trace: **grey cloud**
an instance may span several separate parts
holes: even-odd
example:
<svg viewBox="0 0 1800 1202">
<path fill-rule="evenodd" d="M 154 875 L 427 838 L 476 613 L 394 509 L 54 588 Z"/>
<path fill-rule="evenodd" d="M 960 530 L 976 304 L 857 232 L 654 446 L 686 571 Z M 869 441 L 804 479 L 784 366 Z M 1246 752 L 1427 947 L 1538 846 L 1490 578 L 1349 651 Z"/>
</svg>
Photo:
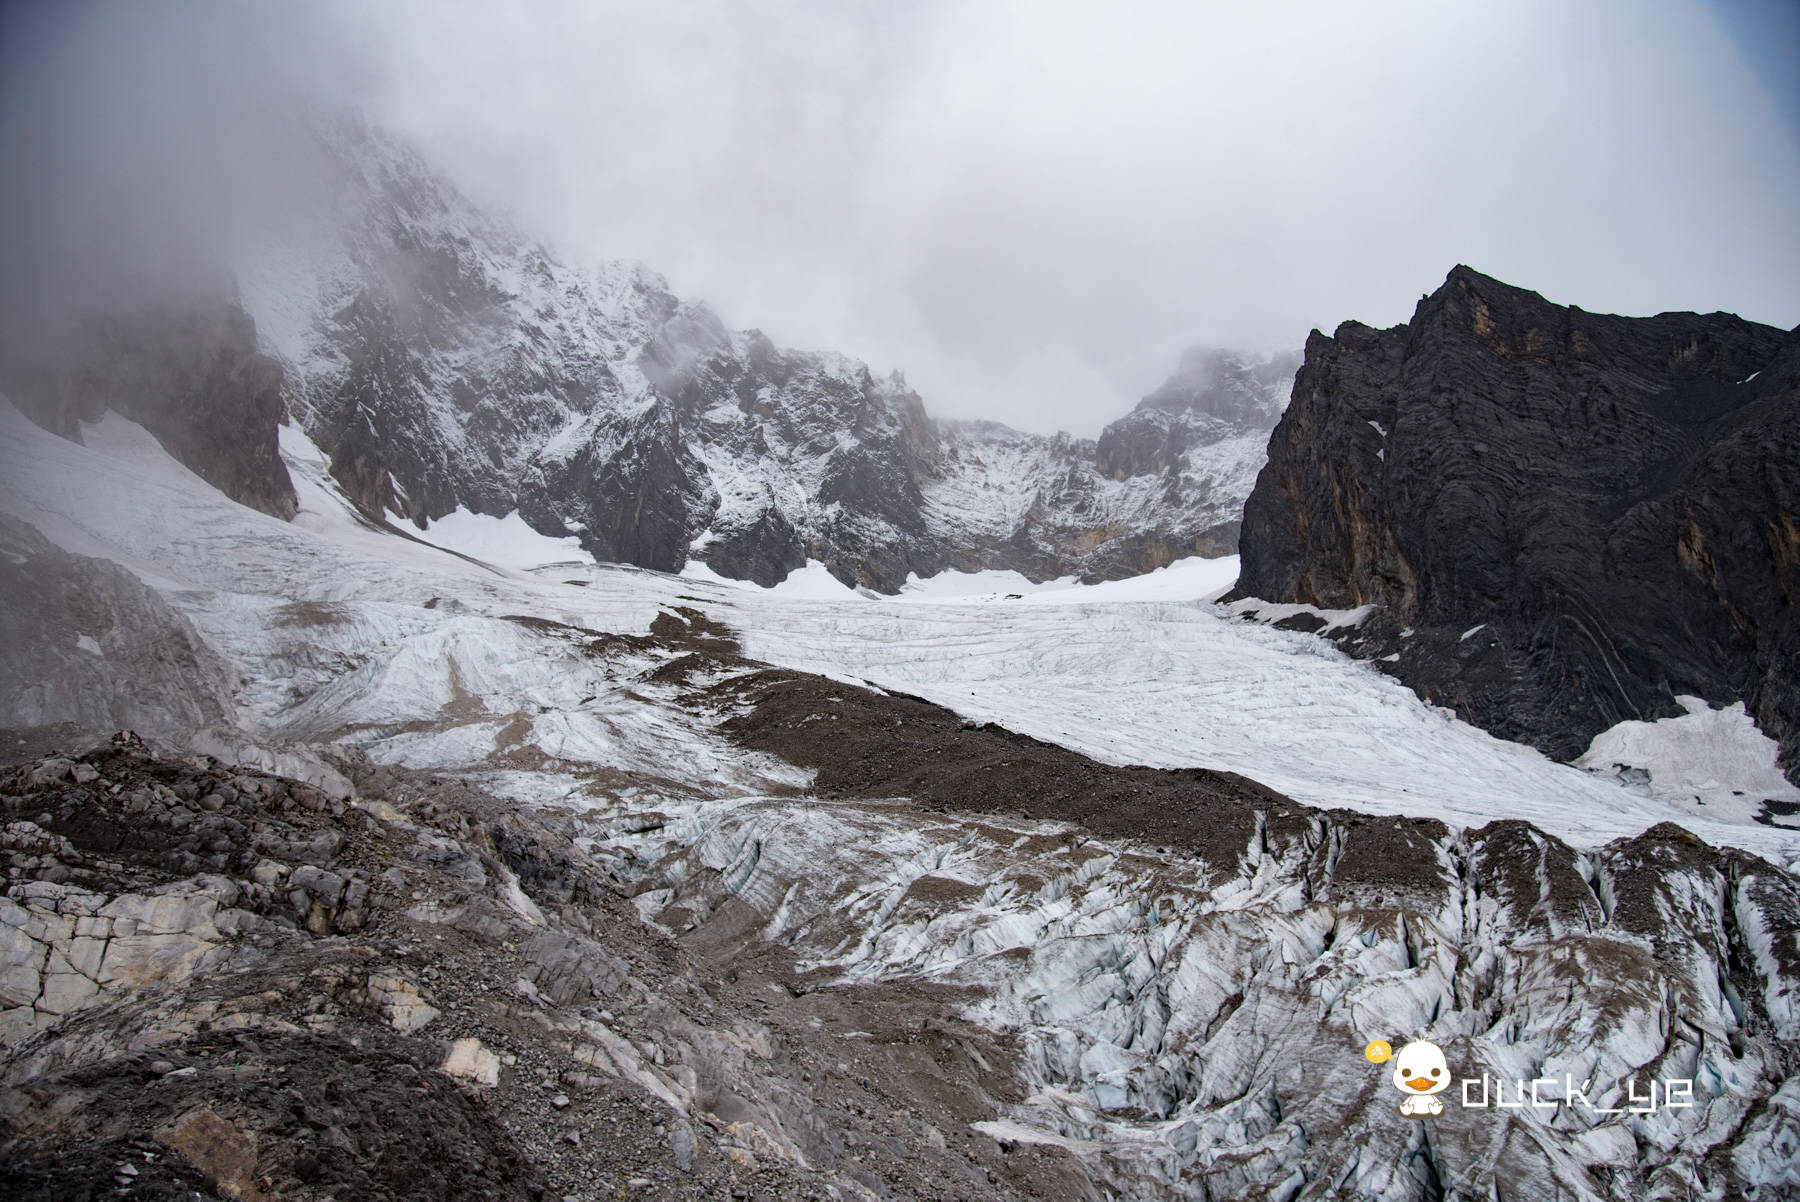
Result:
<svg viewBox="0 0 1800 1202">
<path fill-rule="evenodd" d="M 640 257 L 737 326 L 760 326 L 782 343 L 861 355 L 878 371 L 902 368 L 936 412 L 1090 433 L 1153 387 L 1195 342 L 1283 350 L 1347 317 L 1392 324 L 1457 261 L 1585 307 L 1626 312 L 1724 308 L 1783 325 L 1800 319 L 1800 145 L 1794 119 L 1740 51 L 1728 14 L 1702 3 L 1307 4 L 695 3 L 158 6 L 130 40 L 131 5 L 93 15 L 92 45 L 65 50 L 60 76 L 77 84 L 118 61 L 150 110 L 167 86 L 166 127 L 208 122 L 207 97 L 313 95 L 350 101 L 414 139 L 466 189 L 575 258 Z M 186 150 L 236 205 L 231 122 Z"/>
<path fill-rule="evenodd" d="M 68 7 L 18 6 L 5 14 L 9 56 L 31 56 L 28 82 L 8 89 L 0 119 L 0 276 L 0 352 L 54 334 L 67 310 L 121 310 L 150 299 L 229 287 L 232 246 L 261 227 L 318 211 L 322 174 L 303 157 L 299 118 L 322 97 L 352 95 L 368 82 L 375 59 L 361 57 L 300 13 L 267 5 L 103 3 Z"/>
</svg>

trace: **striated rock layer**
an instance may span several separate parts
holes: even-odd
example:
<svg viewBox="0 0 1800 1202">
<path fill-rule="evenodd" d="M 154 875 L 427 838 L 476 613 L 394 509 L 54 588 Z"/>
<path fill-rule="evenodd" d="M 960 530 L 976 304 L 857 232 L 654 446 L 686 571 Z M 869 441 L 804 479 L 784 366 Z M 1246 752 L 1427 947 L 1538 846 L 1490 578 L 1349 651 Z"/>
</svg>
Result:
<svg viewBox="0 0 1800 1202">
<path fill-rule="evenodd" d="M 1378 607 L 1344 643 L 1468 721 L 1566 760 L 1617 721 L 1679 715 L 1678 694 L 1745 703 L 1763 730 L 1780 741 L 1783 770 L 1800 780 L 1800 336 L 1724 314 L 1624 318 L 1563 307 L 1459 265 L 1404 325 L 1381 331 L 1350 321 L 1329 337 L 1315 331 L 1244 517 L 1239 596 L 1338 608 Z"/>
</svg>

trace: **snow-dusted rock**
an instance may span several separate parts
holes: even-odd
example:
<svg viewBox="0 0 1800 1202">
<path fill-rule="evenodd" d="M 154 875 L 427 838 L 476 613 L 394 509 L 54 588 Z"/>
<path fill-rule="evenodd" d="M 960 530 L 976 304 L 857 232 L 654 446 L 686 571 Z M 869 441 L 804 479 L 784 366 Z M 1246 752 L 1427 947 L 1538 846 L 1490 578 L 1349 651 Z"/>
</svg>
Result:
<svg viewBox="0 0 1800 1202">
<path fill-rule="evenodd" d="M 911 573 L 1009 568 L 1034 577 L 1112 578 L 1153 569 L 1188 554 L 1229 555 L 1269 428 L 1282 407 L 1296 358 L 1253 361 L 1220 352 L 1190 354 L 1172 380 L 1095 441 L 1025 434 L 987 423 L 936 422 L 898 374 L 882 377 L 845 356 L 780 349 L 758 331 L 732 332 L 704 305 L 679 300 L 656 273 L 633 262 L 576 268 L 466 200 L 409 150 L 365 127 L 334 126 L 322 138 L 339 187 L 339 208 L 327 222 L 270 238 L 236 264 L 243 303 L 285 371 L 288 410 L 328 458 L 331 476 L 368 514 L 405 517 L 422 528 L 451 515 L 517 516 L 546 538 L 575 538 L 593 558 L 675 571 L 692 557 L 729 576 L 771 585 L 813 558 L 841 579 L 895 592 Z"/>
</svg>

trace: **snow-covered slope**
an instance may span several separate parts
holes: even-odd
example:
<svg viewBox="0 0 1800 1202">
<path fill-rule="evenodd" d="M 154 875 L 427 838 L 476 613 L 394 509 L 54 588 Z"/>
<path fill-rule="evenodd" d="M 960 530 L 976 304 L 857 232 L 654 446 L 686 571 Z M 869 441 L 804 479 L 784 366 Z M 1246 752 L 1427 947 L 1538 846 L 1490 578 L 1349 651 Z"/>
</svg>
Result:
<svg viewBox="0 0 1800 1202">
<path fill-rule="evenodd" d="M 466 200 L 409 150 L 359 125 L 337 125 L 323 137 L 331 210 L 268 235 L 239 254 L 240 300 L 287 373 L 289 408 L 329 458 L 331 473 L 366 512 L 402 515 L 422 527 L 460 510 L 499 518 L 515 512 L 539 534 L 576 537 L 595 558 L 671 570 L 698 558 L 725 575 L 771 584 L 813 558 L 841 579 L 892 592 L 911 573 L 1009 568 L 1041 580 L 1071 574 L 1094 580 L 1144 572 L 1183 556 L 1234 552 L 1238 520 L 1297 359 L 1250 360 L 1221 352 L 1189 355 L 1171 381 L 1096 441 L 1025 434 L 987 423 L 935 422 L 898 375 L 882 378 L 845 356 L 778 349 L 757 331 L 731 332 L 704 305 L 680 301 L 652 270 L 627 262 L 578 269 Z"/>
<path fill-rule="evenodd" d="M 253 723 L 312 738 L 360 723 L 399 725 L 429 718 L 461 688 L 511 712 L 524 692 L 580 689 L 567 664 L 537 661 L 506 614 L 626 633 L 645 630 L 661 606 L 696 603 L 737 631 L 752 659 L 906 692 L 1109 763 L 1221 768 L 1245 774 L 1310 805 L 1439 818 L 1457 827 L 1521 817 L 1578 846 L 1591 846 L 1674 820 L 1706 839 L 1800 867 L 1800 833 L 1754 821 L 1748 805 L 1711 816 L 1686 793 L 1649 792 L 1613 774 L 1666 723 L 1596 742 L 1598 775 L 1484 734 L 1318 637 L 1239 618 L 1213 600 L 1229 583 L 1217 562 L 1196 559 L 1137 579 L 1083 587 L 1071 579 L 1035 587 L 1008 575 L 929 577 L 891 600 L 844 588 L 817 567 L 786 586 L 763 590 L 697 570 L 682 578 L 592 562 L 533 534 L 508 547 L 485 544 L 505 523 L 444 550 L 361 522 L 312 445 L 291 429 L 283 442 L 302 506 L 291 524 L 236 507 L 170 458 L 141 428 L 115 416 L 85 431 L 85 448 L 45 434 L 8 406 L 1 409 L 10 479 L 0 487 L 0 503 L 73 552 L 117 560 L 163 591 L 239 666 Z M 1732 726 L 1707 770 L 1709 790 L 1767 791 L 1774 750 L 1765 738 Z M 354 686 L 341 670 L 379 648 L 384 661 L 415 637 L 428 637 L 405 670 L 391 664 Z M 469 666 L 462 686 L 444 684 L 445 668 L 463 656 L 498 657 L 510 667 Z M 345 720 L 348 692 L 365 699 L 370 689 L 399 689 L 377 707 Z M 587 746 L 560 734 L 574 760 L 605 756 L 605 740 Z M 1667 750 L 1635 757 L 1668 776 Z M 327 684 L 347 695 L 327 703 L 312 695 Z M 466 649 L 451 627 L 477 621 Z"/>
<path fill-rule="evenodd" d="M 926 605 L 868 600 L 811 601 L 755 592 L 738 594 L 747 655 L 799 669 L 865 681 L 939 702 L 974 720 L 993 722 L 1114 764 L 1222 768 L 1252 777 L 1310 805 L 1439 817 L 1455 826 L 1476 826 L 1500 818 L 1522 818 L 1578 846 L 1590 846 L 1676 820 L 1710 841 L 1742 846 L 1800 868 L 1800 834 L 1754 823 L 1755 806 L 1719 807 L 1722 813 L 1631 789 L 1481 732 L 1315 636 L 1232 619 L 1229 610 L 1203 601 L 1216 581 L 1196 581 L 1188 600 L 1171 599 L 1153 574 L 1143 578 L 1150 600 L 1131 600 L 1135 580 L 1088 589 Z M 1713 770 L 1742 789 L 1786 801 L 1788 793 L 1766 794 L 1775 745 L 1753 731 Z"/>
</svg>

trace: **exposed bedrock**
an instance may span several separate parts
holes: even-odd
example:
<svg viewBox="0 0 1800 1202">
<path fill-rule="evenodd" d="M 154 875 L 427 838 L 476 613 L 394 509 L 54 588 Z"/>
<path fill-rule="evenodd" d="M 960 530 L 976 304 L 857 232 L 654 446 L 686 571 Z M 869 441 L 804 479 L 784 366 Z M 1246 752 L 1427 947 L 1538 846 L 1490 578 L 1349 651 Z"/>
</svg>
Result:
<svg viewBox="0 0 1800 1202">
<path fill-rule="evenodd" d="M 111 409 L 149 430 L 172 456 L 232 499 L 280 518 L 291 518 L 298 508 L 295 493 L 278 448 L 278 427 L 284 415 L 282 365 L 260 351 L 255 322 L 223 291 L 213 296 L 73 317 L 25 348 L 9 347 L 0 365 L 0 383 L 23 412 L 44 428 L 80 442 L 82 422 L 97 422 Z"/>
<path fill-rule="evenodd" d="M 1783 770 L 1800 781 L 1800 337 L 1723 313 L 1624 318 L 1563 307 L 1459 265 L 1404 325 L 1381 331 L 1350 321 L 1329 337 L 1315 331 L 1245 513 L 1238 595 L 1331 608 L 1380 607 L 1342 641 L 1429 698 L 1499 736 L 1529 743 L 1560 759 L 1578 755 L 1596 733 L 1622 720 L 1675 716 L 1682 693 L 1721 703 L 1743 699 L 1763 730 L 1780 742 Z"/>
</svg>

